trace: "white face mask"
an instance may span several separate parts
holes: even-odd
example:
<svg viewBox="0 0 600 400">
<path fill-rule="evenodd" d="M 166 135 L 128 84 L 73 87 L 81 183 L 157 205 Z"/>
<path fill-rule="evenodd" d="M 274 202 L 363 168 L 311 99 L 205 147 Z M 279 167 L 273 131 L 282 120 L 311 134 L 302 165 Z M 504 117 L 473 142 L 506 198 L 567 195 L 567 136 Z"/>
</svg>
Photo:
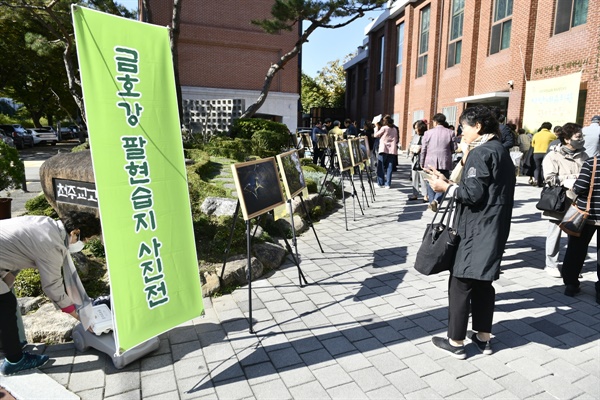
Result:
<svg viewBox="0 0 600 400">
<path fill-rule="evenodd" d="M 84 243 L 82 241 L 78 240 L 77 242 L 70 244 L 69 243 L 68 250 L 71 253 L 75 253 L 80 252 L 82 251 L 84 247 Z"/>
</svg>

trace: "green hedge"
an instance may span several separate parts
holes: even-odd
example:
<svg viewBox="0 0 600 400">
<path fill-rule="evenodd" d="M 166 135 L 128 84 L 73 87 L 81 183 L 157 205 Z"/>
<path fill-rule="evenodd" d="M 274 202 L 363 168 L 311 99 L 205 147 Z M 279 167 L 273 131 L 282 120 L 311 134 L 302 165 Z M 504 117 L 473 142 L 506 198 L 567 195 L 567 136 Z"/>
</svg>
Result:
<svg viewBox="0 0 600 400">
<path fill-rule="evenodd" d="M 251 139 L 254 134 L 259 131 L 268 131 L 285 136 L 287 141 L 289 135 L 289 131 L 286 125 L 284 124 L 268 120 L 256 118 L 240 118 L 235 121 L 231 129 L 231 137 L 236 138 Z"/>
<path fill-rule="evenodd" d="M 239 138 L 233 139 L 226 137 L 213 137 L 204 147 L 205 151 L 210 155 L 232 159 L 238 161 L 245 161 L 248 156 L 249 156 L 252 144 L 251 139 L 241 139 Z"/>
</svg>

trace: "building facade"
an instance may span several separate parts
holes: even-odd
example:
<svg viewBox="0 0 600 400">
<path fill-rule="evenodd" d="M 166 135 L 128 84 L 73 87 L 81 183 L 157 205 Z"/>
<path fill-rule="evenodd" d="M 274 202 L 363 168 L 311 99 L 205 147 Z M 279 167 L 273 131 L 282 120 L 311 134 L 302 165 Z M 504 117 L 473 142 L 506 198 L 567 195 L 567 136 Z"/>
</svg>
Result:
<svg viewBox="0 0 600 400">
<path fill-rule="evenodd" d="M 220 101 L 237 103 L 247 107 L 257 99 L 263 86 L 266 73 L 271 65 L 294 47 L 299 35 L 299 31 L 282 31 L 278 34 L 267 34 L 250 21 L 269 18 L 273 0 L 255 0 L 241 4 L 238 0 L 221 0 L 217 1 L 182 1 L 180 28 L 178 44 L 179 74 L 184 104 L 196 104 L 200 101 L 214 103 Z M 266 101 L 255 116 L 274 120 L 286 124 L 293 132 L 297 127 L 299 100 L 299 57 L 289 62 L 274 78 Z M 141 17 L 143 21 L 162 26 L 171 26 L 173 0 L 146 0 L 147 8 Z M 190 114 L 198 113 L 195 108 Z"/>
<path fill-rule="evenodd" d="M 366 38 L 356 57 L 344 65 L 347 75 L 346 109 L 351 118 L 363 121 L 379 114 L 391 114 L 400 129 L 402 145 L 405 149 L 412 135 L 412 123 L 420 118 L 430 120 L 433 115 L 440 112 L 445 114 L 450 124 L 458 125 L 458 117 L 466 107 L 478 104 L 501 107 L 509 122 L 523 127 L 526 83 L 565 76 L 581 72 L 579 87 L 572 101 L 577 102 L 577 114 L 573 122 L 588 125 L 592 117 L 600 112 L 600 0 L 428 0 L 397 0 L 365 29 Z M 552 122 L 552 114 L 546 119 Z"/>
</svg>

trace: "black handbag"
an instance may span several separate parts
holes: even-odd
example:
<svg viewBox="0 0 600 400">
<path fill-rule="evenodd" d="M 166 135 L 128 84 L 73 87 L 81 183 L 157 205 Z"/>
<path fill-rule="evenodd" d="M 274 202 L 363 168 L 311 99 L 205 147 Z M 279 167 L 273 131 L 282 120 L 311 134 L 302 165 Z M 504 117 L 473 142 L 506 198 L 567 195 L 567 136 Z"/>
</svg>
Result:
<svg viewBox="0 0 600 400">
<path fill-rule="evenodd" d="M 567 189 L 560 185 L 551 185 L 546 183 L 543 188 L 541 194 L 540 199 L 536 205 L 537 210 L 545 211 L 564 212 L 566 209 L 567 196 L 566 195 Z"/>
<path fill-rule="evenodd" d="M 447 206 L 442 213 L 439 207 L 433 218 L 432 223 L 428 224 L 423 237 L 423 241 L 417 253 L 414 268 L 423 275 L 431 275 L 451 270 L 454 263 L 456 252 L 460 239 L 455 229 L 455 201 L 454 196 L 451 196 Z M 447 191 L 440 203 L 440 206 L 447 195 Z M 436 223 L 436 218 L 441 215 L 440 221 Z M 444 225 L 444 219 L 446 220 Z"/>
</svg>

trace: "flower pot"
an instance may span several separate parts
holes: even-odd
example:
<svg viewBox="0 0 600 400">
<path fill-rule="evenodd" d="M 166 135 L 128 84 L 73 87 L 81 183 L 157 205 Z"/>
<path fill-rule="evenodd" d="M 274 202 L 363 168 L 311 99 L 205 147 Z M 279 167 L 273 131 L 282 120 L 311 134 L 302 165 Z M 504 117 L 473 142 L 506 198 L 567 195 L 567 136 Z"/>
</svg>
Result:
<svg viewBox="0 0 600 400">
<path fill-rule="evenodd" d="M 10 219 L 11 217 L 11 206 L 12 198 L 0 198 L 0 219 Z"/>
</svg>

